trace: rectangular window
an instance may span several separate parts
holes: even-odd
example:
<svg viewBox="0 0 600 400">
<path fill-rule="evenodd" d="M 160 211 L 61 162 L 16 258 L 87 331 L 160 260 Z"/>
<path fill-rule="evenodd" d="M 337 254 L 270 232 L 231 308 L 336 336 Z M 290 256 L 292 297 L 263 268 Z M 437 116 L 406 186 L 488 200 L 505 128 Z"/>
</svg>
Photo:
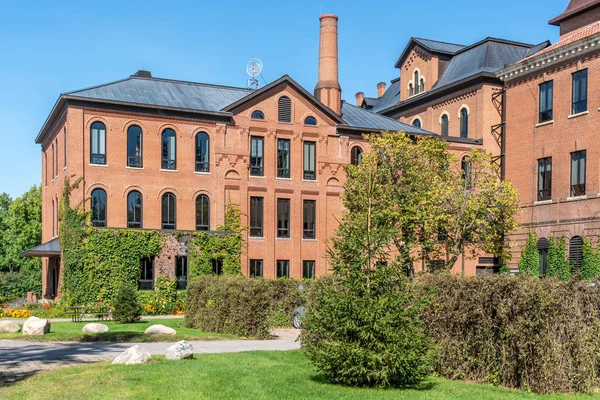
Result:
<svg viewBox="0 0 600 400">
<path fill-rule="evenodd" d="M 303 179 L 308 180 L 316 180 L 316 142 L 304 142 L 304 175 Z"/>
<path fill-rule="evenodd" d="M 303 200 L 303 239 L 316 239 L 316 200 Z"/>
<path fill-rule="evenodd" d="M 552 195 L 551 191 L 552 181 L 552 161 L 551 156 L 547 158 L 539 159 L 538 162 L 538 201 L 550 200 Z"/>
<path fill-rule="evenodd" d="M 177 290 L 185 290 L 187 286 L 188 278 L 188 256 L 177 256 L 175 261 L 176 265 L 176 270 Z"/>
<path fill-rule="evenodd" d="M 154 286 L 154 257 L 146 257 L 141 259 L 140 264 L 141 262 L 141 273 L 139 283 L 139 290 L 153 290 Z"/>
<path fill-rule="evenodd" d="M 253 259 L 255 260 L 250 260 L 250 276 L 253 277 L 262 277 L 263 275 L 263 260 L 259 260 Z"/>
<path fill-rule="evenodd" d="M 55 174 L 56 179 L 58 177 L 59 165 L 59 153 L 58 140 L 57 138 L 55 142 L 56 144 L 55 163 L 56 167 Z"/>
<path fill-rule="evenodd" d="M 277 162 L 277 177 L 282 178 L 290 178 L 290 139 L 278 139 Z"/>
<path fill-rule="evenodd" d="M 586 150 L 571 153 L 571 197 L 582 196 L 586 194 Z"/>
<path fill-rule="evenodd" d="M 303 261 L 303 279 L 314 279 L 315 277 L 315 261 L 305 261 L 307 260 Z"/>
<path fill-rule="evenodd" d="M 572 75 L 572 114 L 576 114 L 581 113 L 587 111 L 587 102 L 588 80 L 588 69 L 579 71 Z"/>
<path fill-rule="evenodd" d="M 277 278 L 289 278 L 289 260 L 277 260 Z"/>
<path fill-rule="evenodd" d="M 539 95 L 539 123 L 542 123 L 553 120 L 553 81 L 549 81 L 544 83 L 540 84 Z"/>
<path fill-rule="evenodd" d="M 252 136 L 251 139 L 250 170 L 250 176 L 264 176 L 264 138 L 257 136 Z"/>
<path fill-rule="evenodd" d="M 67 134 L 66 127 L 64 127 L 63 130 L 63 135 L 64 155 L 63 153 L 64 159 L 64 168 L 68 167 L 67 166 Z"/>
<path fill-rule="evenodd" d="M 250 233 L 249 233 L 251 237 L 263 237 L 263 197 L 251 197 L 250 200 Z"/>
<path fill-rule="evenodd" d="M 277 238 L 290 238 L 290 199 L 277 199 Z"/>
<path fill-rule="evenodd" d="M 219 258 L 214 258 L 216 259 L 212 259 L 212 265 L 213 273 L 216 275 L 222 275 L 223 273 L 223 260 Z"/>
<path fill-rule="evenodd" d="M 52 150 L 52 157 L 51 161 L 52 163 L 51 168 L 52 166 L 51 175 L 54 180 L 55 174 L 54 176 L 55 168 L 55 151 L 54 142 L 51 146 Z"/>
</svg>

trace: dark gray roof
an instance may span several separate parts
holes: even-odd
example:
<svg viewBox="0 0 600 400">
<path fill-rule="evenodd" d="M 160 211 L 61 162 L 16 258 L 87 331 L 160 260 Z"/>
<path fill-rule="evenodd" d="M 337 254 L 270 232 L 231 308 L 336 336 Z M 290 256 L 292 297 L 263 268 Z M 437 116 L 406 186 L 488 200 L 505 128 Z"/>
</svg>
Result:
<svg viewBox="0 0 600 400">
<path fill-rule="evenodd" d="M 38 246 L 36 246 L 21 253 L 21 256 L 26 257 L 44 257 L 54 255 L 61 255 L 61 248 L 60 243 L 58 237 L 51 240 Z"/>
<path fill-rule="evenodd" d="M 412 38 L 426 48 L 434 52 L 453 54 L 461 50 L 467 46 L 463 45 L 445 42 L 427 39 L 421 38 Z"/>
<path fill-rule="evenodd" d="M 378 100 L 379 99 L 375 98 L 366 97 L 365 96 L 364 101 L 368 109 L 369 109 L 373 107 L 377 104 Z"/>
<path fill-rule="evenodd" d="M 391 85 L 387 89 L 383 96 L 377 100 L 377 104 L 373 107 L 371 111 L 376 112 L 383 110 L 392 106 L 398 103 L 400 99 L 400 79 L 398 78 L 391 81 Z"/>
<path fill-rule="evenodd" d="M 342 117 L 348 124 L 351 128 L 362 128 L 367 131 L 372 130 L 382 131 L 403 132 L 422 135 L 434 135 L 433 133 L 396 120 L 392 119 L 362 108 L 352 105 L 345 101 L 342 101 Z"/>
<path fill-rule="evenodd" d="M 535 54 L 549 46 L 550 46 L 550 42 L 549 41 L 545 41 L 533 47 L 527 51 L 527 52 L 524 57 L 525 58 L 529 57 Z"/>
<path fill-rule="evenodd" d="M 86 89 L 65 93 L 66 96 L 140 104 L 151 106 L 175 108 L 202 111 L 217 112 L 232 103 L 250 94 L 252 90 L 248 89 L 197 83 L 131 76 L 130 78 Z"/>
</svg>

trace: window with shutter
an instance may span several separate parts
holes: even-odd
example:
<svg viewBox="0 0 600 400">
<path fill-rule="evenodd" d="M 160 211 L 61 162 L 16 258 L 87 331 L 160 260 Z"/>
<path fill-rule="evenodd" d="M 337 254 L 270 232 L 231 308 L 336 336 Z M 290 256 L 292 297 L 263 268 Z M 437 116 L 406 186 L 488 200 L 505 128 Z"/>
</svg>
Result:
<svg viewBox="0 0 600 400">
<path fill-rule="evenodd" d="M 287 96 L 283 96 L 279 99 L 278 108 L 278 120 L 279 122 L 290 123 L 292 122 L 291 113 L 291 101 Z"/>
</svg>

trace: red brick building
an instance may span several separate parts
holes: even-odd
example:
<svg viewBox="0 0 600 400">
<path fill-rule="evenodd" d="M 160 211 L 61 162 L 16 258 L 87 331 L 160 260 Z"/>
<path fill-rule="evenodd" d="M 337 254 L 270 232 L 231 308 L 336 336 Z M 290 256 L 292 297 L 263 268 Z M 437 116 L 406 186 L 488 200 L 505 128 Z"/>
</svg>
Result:
<svg viewBox="0 0 600 400">
<path fill-rule="evenodd" d="M 596 242 L 600 229 L 600 151 L 597 134 L 600 123 L 600 59 L 600 0 L 571 0 L 565 12 L 549 22 L 560 27 L 560 41 L 501 70 L 498 75 L 506 84 L 506 179 L 510 180 L 520 193 L 521 212 L 518 217 L 522 229 L 511 238 L 515 243 L 512 267 L 516 269 L 521 247 L 525 241 L 529 230 L 533 230 L 539 238 L 538 247 L 542 256 L 540 268 L 544 274 L 549 237 L 566 236 L 569 258 L 577 266 L 581 261 L 581 243 L 584 236 Z"/>
</svg>

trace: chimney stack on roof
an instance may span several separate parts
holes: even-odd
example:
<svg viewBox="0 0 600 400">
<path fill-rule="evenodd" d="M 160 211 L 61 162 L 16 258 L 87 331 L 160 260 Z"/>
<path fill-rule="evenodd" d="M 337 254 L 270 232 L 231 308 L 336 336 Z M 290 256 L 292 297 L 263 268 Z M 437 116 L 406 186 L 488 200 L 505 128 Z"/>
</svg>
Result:
<svg viewBox="0 0 600 400">
<path fill-rule="evenodd" d="M 331 14 L 325 14 L 320 16 L 320 35 L 319 58 L 318 81 L 314 91 L 315 97 L 339 115 L 341 112 L 341 90 L 338 78 L 338 42 L 337 23 L 338 19 L 337 15 Z"/>
<path fill-rule="evenodd" d="M 358 107 L 362 107 L 364 100 L 364 94 L 363 92 L 359 92 L 355 94 L 356 100 L 356 106 Z"/>
<path fill-rule="evenodd" d="M 386 86 L 387 86 L 385 82 L 381 82 L 377 84 L 377 97 L 380 98 L 382 97 L 386 90 Z"/>
</svg>

